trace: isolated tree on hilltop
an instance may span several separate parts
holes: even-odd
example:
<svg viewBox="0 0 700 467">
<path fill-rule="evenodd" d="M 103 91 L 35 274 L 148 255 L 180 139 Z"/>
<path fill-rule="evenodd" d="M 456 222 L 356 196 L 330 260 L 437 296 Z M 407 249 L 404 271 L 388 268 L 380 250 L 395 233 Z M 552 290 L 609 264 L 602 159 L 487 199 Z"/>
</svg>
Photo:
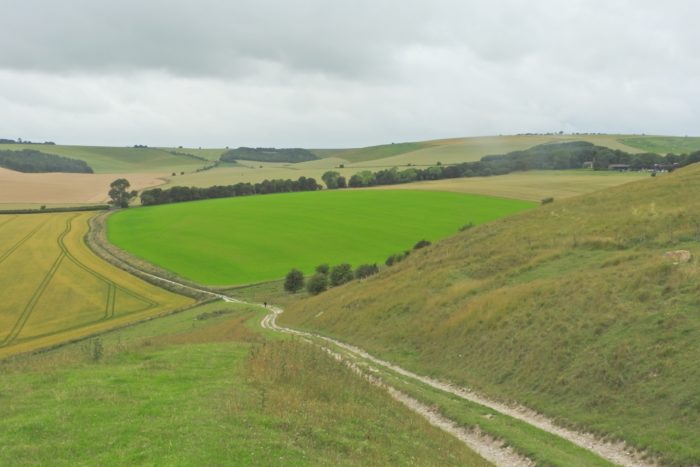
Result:
<svg viewBox="0 0 700 467">
<path fill-rule="evenodd" d="M 124 208 L 128 208 L 130 200 L 137 196 L 137 190 L 128 191 L 130 184 L 125 178 L 121 178 L 114 181 L 110 185 L 110 190 L 108 194 L 111 200 L 110 203 L 117 207 Z"/>
</svg>

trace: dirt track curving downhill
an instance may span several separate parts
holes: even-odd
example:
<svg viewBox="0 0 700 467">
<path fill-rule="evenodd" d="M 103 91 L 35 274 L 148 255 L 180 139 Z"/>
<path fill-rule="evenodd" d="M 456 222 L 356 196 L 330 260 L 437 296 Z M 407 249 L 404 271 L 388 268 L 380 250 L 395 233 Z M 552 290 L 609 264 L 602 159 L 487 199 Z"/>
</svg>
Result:
<svg viewBox="0 0 700 467">
<path fill-rule="evenodd" d="M 543 415 L 521 406 L 514 406 L 495 401 L 465 388 L 414 373 L 389 362 L 376 358 L 362 349 L 325 336 L 279 326 L 276 322 L 276 317 L 284 311 L 280 308 L 269 305 L 265 307 L 269 312 L 261 321 L 261 326 L 269 330 L 299 336 L 319 346 L 366 378 L 372 383 L 382 387 L 394 398 L 425 418 L 430 423 L 455 436 L 483 457 L 497 465 L 534 465 L 533 461 L 521 455 L 497 440 L 476 430 L 468 430 L 417 400 L 389 385 L 378 376 L 368 373 L 357 365 L 358 360 L 384 368 L 399 375 L 407 381 L 420 382 L 433 388 L 494 410 L 502 414 L 529 424 L 555 436 L 562 438 L 615 464 L 625 466 L 655 466 L 655 463 L 645 459 L 643 453 L 638 452 L 621 442 L 611 442 L 599 439 L 591 434 L 579 432 L 557 425 L 554 421 Z M 263 307 L 263 304 L 247 302 L 219 293 L 186 285 L 148 273 L 142 272 L 153 279 L 174 285 L 179 285 L 226 301 Z"/>
</svg>

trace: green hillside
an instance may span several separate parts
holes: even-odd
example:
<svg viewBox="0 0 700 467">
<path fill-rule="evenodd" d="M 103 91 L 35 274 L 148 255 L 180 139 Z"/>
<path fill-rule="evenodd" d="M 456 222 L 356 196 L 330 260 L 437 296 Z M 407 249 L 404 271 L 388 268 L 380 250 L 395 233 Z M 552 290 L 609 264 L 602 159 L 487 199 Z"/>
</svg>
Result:
<svg viewBox="0 0 700 467">
<path fill-rule="evenodd" d="M 2 144 L 0 150 L 10 150 L 33 149 L 47 153 L 85 161 L 96 173 L 160 172 L 164 173 L 192 171 L 209 163 L 205 160 L 183 154 L 187 150 L 167 150 L 155 148 L 110 147 L 49 145 Z"/>
<path fill-rule="evenodd" d="M 411 368 L 467 385 L 499 399 L 518 401 L 567 423 L 626 441 L 661 456 L 665 464 L 700 464 L 700 371 L 696 363 L 700 360 L 700 264 L 696 259 L 677 265 L 663 254 L 674 249 L 699 254 L 700 228 L 700 166 L 694 165 L 669 174 L 554 203 L 462 232 L 427 249 L 363 282 L 356 282 L 293 304 L 281 318 L 281 323 L 310 329 L 341 338 Z"/>
<path fill-rule="evenodd" d="M 403 166 L 408 164 L 419 165 L 450 164 L 477 160 L 486 155 L 499 154 L 526 149 L 540 144 L 560 142 L 585 141 L 610 148 L 632 153 L 637 152 L 656 152 L 664 155 L 669 152 L 686 153 L 700 149 L 700 137 L 656 136 L 643 136 L 604 134 L 526 134 L 442 139 L 418 142 L 390 144 L 350 149 L 320 149 L 312 151 L 320 157 L 334 157 L 346 160 L 348 164 L 358 167 L 370 166 L 377 167 Z"/>
</svg>

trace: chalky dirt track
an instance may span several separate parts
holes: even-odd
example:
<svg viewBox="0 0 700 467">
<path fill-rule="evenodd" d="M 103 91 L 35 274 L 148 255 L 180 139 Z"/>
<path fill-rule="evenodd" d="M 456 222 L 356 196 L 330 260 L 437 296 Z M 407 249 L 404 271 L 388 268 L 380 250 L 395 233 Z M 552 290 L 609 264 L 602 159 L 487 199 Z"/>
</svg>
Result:
<svg viewBox="0 0 700 467">
<path fill-rule="evenodd" d="M 229 302 L 258 306 L 268 311 L 261 321 L 261 326 L 268 330 L 300 337 L 311 344 L 317 345 L 371 383 L 385 389 L 392 397 L 423 417 L 430 423 L 453 435 L 490 462 L 500 466 L 526 466 L 535 464 L 532 460 L 519 454 L 500 440 L 483 433 L 478 428 L 468 429 L 447 418 L 434 408 L 421 402 L 390 385 L 381 376 L 382 372 L 399 377 L 403 383 L 426 385 L 434 389 L 493 410 L 504 416 L 521 421 L 597 455 L 614 464 L 625 466 L 652 466 L 657 464 L 644 459 L 643 454 L 620 442 L 615 443 L 599 439 L 588 433 L 578 432 L 558 425 L 547 417 L 523 406 L 509 405 L 492 400 L 469 389 L 412 372 L 392 363 L 373 356 L 361 348 L 321 335 L 280 326 L 275 320 L 283 311 L 280 307 L 247 302 L 224 294 L 203 289 L 141 271 L 145 275 L 155 280 L 182 287 Z"/>
</svg>

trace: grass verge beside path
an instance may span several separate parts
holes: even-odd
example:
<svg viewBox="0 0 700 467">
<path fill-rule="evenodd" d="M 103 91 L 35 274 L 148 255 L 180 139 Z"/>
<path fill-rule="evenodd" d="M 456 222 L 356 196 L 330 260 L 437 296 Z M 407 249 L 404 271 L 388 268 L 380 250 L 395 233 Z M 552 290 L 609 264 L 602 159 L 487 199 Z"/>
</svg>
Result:
<svg viewBox="0 0 700 467">
<path fill-rule="evenodd" d="M 0 464 L 36 464 L 69 465 L 88 463 L 105 464 L 252 465 L 288 464 L 299 465 L 488 465 L 485 461 L 450 436 L 433 427 L 321 351 L 296 339 L 271 339 L 259 331 L 260 309 L 217 302 L 153 321 L 103 335 L 99 339 L 71 345 L 42 354 L 0 361 Z M 102 354 L 95 358 L 98 346 Z"/>
</svg>

